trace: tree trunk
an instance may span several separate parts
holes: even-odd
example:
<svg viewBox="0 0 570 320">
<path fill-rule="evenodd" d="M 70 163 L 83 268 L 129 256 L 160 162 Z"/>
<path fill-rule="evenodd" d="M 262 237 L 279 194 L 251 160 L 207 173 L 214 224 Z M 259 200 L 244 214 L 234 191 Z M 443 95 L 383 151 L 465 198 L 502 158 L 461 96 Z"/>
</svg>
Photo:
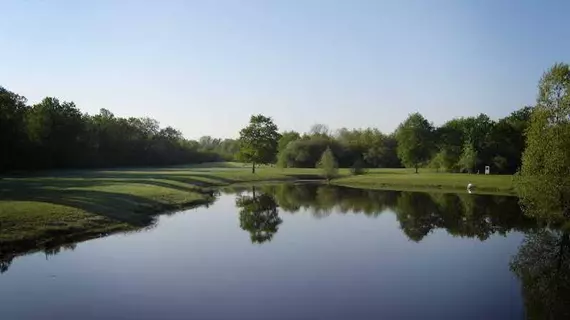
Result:
<svg viewBox="0 0 570 320">
<path fill-rule="evenodd" d="M 255 162 L 252 162 L 252 174 L 255 174 Z"/>
<path fill-rule="evenodd" d="M 416 163 L 415 168 L 415 172 L 417 175 L 418 171 L 418 166 Z"/>
<path fill-rule="evenodd" d="M 256 198 L 256 191 L 255 186 L 252 186 L 252 196 L 255 201 Z"/>
</svg>

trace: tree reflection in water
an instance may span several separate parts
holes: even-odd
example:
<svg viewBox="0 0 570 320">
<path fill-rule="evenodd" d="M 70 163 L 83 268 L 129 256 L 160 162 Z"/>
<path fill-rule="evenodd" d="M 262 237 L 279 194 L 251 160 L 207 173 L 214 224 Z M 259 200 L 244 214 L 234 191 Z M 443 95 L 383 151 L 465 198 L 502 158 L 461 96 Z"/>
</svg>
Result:
<svg viewBox="0 0 570 320">
<path fill-rule="evenodd" d="M 283 223 L 278 214 L 276 201 L 273 196 L 267 193 L 256 193 L 255 187 L 252 187 L 252 195 L 241 195 L 236 198 L 236 206 L 240 209 L 239 216 L 241 228 L 249 232 L 252 243 L 262 243 L 270 241 L 277 232 L 279 224 Z"/>
<path fill-rule="evenodd" d="M 333 212 L 342 213 L 361 213 L 371 217 L 376 217 L 384 212 L 391 211 L 395 213 L 403 233 L 411 240 L 419 242 L 436 229 L 444 229 L 448 234 L 458 237 L 474 238 L 484 241 L 494 234 L 505 235 L 510 232 L 517 231 L 527 233 L 525 241 L 511 263 L 511 269 L 519 278 L 522 284 L 526 312 L 529 319 L 570 319 L 570 305 L 567 300 L 570 295 L 570 241 L 569 234 L 553 230 L 545 230 L 538 227 L 537 219 L 523 215 L 516 197 L 482 196 L 466 194 L 422 193 L 412 192 L 378 191 L 336 187 L 327 185 L 284 185 L 266 186 L 262 188 L 262 196 L 238 196 L 237 204 L 241 208 L 240 219 L 242 228 L 250 231 L 252 241 L 259 243 L 270 240 L 278 230 L 277 226 L 281 223 L 276 208 L 280 207 L 281 212 L 295 213 L 304 210 L 317 218 L 324 218 Z"/>
<path fill-rule="evenodd" d="M 521 213 L 517 197 L 483 196 L 463 194 L 426 193 L 366 190 L 314 184 L 283 184 L 264 186 L 250 189 L 236 188 L 232 192 L 243 192 L 237 195 L 235 203 L 239 211 L 239 226 L 249 233 L 251 242 L 260 244 L 270 242 L 277 233 L 282 222 L 279 213 L 295 214 L 302 211 L 307 212 L 317 218 L 325 218 L 332 214 L 362 214 L 373 218 L 388 212 L 395 213 L 402 232 L 411 240 L 419 242 L 435 230 L 442 229 L 452 236 L 474 238 L 484 241 L 494 234 L 504 235 L 513 231 L 525 232 L 526 237 L 517 254 L 513 258 L 509 268 L 521 280 L 526 312 L 528 319 L 570 319 L 570 305 L 567 300 L 570 295 L 570 235 L 550 225 L 549 229 L 540 228 L 537 220 Z M 15 247 L 4 247 L 0 246 L 0 274 L 7 271 L 18 252 Z M 61 239 L 49 245 L 34 250 L 44 250 L 46 256 L 58 254 L 62 249 L 74 250 L 69 239 Z"/>
<path fill-rule="evenodd" d="M 13 258 L 11 257 L 6 257 L 0 260 L 0 274 L 7 272 L 13 260 Z"/>
<path fill-rule="evenodd" d="M 511 270 L 518 276 L 522 283 L 523 297 L 525 304 L 527 319 L 570 319 L 570 235 L 565 232 L 550 230 L 541 230 L 527 235 L 518 252 L 514 257 L 511 263 Z"/>
<path fill-rule="evenodd" d="M 527 231 L 536 229 L 536 219 L 525 217 L 521 212 L 517 198 L 500 196 L 481 196 L 466 194 L 450 194 L 368 190 L 313 184 L 283 184 L 262 187 L 261 191 L 266 195 L 274 195 L 276 204 L 282 212 L 295 213 L 303 210 L 308 212 L 316 218 L 325 218 L 333 212 L 362 214 L 372 217 L 391 211 L 396 214 L 402 230 L 411 240 L 418 242 L 436 229 L 444 229 L 453 236 L 475 238 L 483 241 L 493 234 L 505 235 L 512 231 Z"/>
</svg>

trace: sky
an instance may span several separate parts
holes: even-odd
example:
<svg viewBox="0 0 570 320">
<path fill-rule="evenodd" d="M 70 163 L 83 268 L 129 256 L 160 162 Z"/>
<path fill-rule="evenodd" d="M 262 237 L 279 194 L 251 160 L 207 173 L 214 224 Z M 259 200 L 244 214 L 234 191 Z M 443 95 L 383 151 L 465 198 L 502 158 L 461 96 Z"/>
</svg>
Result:
<svg viewBox="0 0 570 320">
<path fill-rule="evenodd" d="M 95 115 L 103 107 L 118 116 L 150 117 L 181 130 L 186 137 L 194 139 L 204 135 L 235 138 L 253 113 L 272 117 L 281 130 L 307 131 L 315 123 L 327 124 L 331 129 L 375 127 L 386 133 L 393 131 L 410 113 L 419 112 L 437 126 L 452 118 L 486 113 L 495 120 L 535 101 L 538 82 L 543 72 L 556 62 L 570 62 L 570 27 L 568 23 L 570 1 L 478 0 L 383 1 L 379 0 L 258 0 L 149 1 L 107 0 L 88 1 L 32 0 L 0 0 L 0 86 L 25 96 L 32 105 L 47 96 L 75 102 L 82 111 Z"/>
</svg>

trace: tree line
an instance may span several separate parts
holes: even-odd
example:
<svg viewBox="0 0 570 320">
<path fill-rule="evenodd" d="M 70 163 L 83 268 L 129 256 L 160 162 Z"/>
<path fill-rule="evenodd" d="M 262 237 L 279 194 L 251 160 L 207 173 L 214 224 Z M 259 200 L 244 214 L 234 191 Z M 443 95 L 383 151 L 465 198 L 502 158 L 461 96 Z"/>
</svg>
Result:
<svg viewBox="0 0 570 320">
<path fill-rule="evenodd" d="M 118 117 L 106 109 L 101 109 L 99 114 L 93 115 L 82 113 L 73 102 L 61 102 L 58 98 L 48 97 L 36 104 L 29 106 L 25 97 L 0 87 L 0 148 L 2 156 L 0 158 L 0 172 L 23 170 L 33 170 L 57 168 L 82 168 L 128 166 L 172 165 L 213 161 L 220 161 L 231 157 L 228 153 L 235 153 L 236 140 L 213 142 L 206 137 L 197 141 L 185 139 L 179 131 L 169 126 L 162 128 L 156 120 L 146 117 L 137 118 L 133 117 L 127 118 Z"/>
<path fill-rule="evenodd" d="M 282 167 L 291 167 L 312 168 L 318 165 L 325 151 L 330 150 L 334 156 L 336 164 L 341 167 L 394 168 L 404 167 L 416 168 L 427 167 L 444 172 L 483 172 L 485 166 L 490 166 L 493 173 L 514 173 L 520 168 L 525 145 L 525 132 L 528 128 L 533 107 L 523 107 L 504 118 L 494 121 L 484 114 L 473 117 L 456 118 L 436 127 L 419 113 L 412 114 L 392 133 L 386 134 L 375 128 L 353 129 L 342 128 L 333 132 L 326 125 L 320 124 L 314 125 L 308 133 L 301 133 L 294 131 L 279 132 L 272 119 L 261 115 L 252 116 L 249 125 L 241 131 L 236 158 L 253 163 L 276 163 Z"/>
<path fill-rule="evenodd" d="M 271 118 L 261 115 L 253 115 L 248 125 L 240 131 L 239 139 L 221 139 L 205 136 L 196 141 L 185 139 L 179 131 L 171 127 L 161 128 L 156 120 L 147 117 L 137 118 L 120 118 L 104 108 L 96 115 L 83 114 L 73 102 L 61 102 L 55 98 L 46 98 L 36 105 L 28 106 L 24 97 L 0 87 L 0 171 L 58 168 L 101 167 L 149 165 L 168 165 L 231 160 L 251 163 L 254 171 L 256 164 L 275 163 L 282 167 L 314 167 L 318 165 L 325 151 L 330 150 L 338 167 L 396 168 L 404 166 L 417 169 L 427 167 L 445 172 L 483 172 L 485 166 L 490 166 L 493 173 L 516 173 L 522 166 L 526 144 L 536 147 L 548 147 L 553 150 L 568 150 L 564 116 L 569 104 L 567 64 L 557 64 L 544 74 L 539 84 L 539 98 L 535 106 L 526 106 L 501 119 L 493 120 L 484 114 L 472 117 L 461 117 L 450 120 L 440 126 L 435 126 L 419 113 L 412 114 L 389 135 L 375 128 L 330 130 L 326 125 L 316 124 L 306 134 L 294 131 L 280 132 Z M 557 145 L 540 145 L 543 132 L 557 141 Z M 541 121 L 555 124 L 555 129 L 543 131 L 540 127 Z M 539 137 L 533 142 L 526 138 L 527 131 Z M 530 127 L 533 114 L 538 126 Z M 559 151 L 561 158 L 565 159 L 564 151 Z"/>
</svg>

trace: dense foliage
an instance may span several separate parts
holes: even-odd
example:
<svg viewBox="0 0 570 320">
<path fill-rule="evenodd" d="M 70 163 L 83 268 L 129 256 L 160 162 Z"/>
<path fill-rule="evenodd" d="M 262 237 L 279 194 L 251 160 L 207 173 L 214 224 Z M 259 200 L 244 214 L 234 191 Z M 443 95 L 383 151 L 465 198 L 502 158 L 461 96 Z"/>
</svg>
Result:
<svg viewBox="0 0 570 320">
<path fill-rule="evenodd" d="M 396 151 L 396 141 L 394 137 L 385 135 L 376 129 L 353 130 L 349 130 L 345 128 L 338 130 L 333 136 L 324 130 L 319 125 L 320 130 L 313 129 L 310 133 L 302 135 L 289 133 L 283 136 L 279 142 L 280 148 L 278 159 L 278 164 L 283 167 L 301 167 L 310 168 L 315 167 L 321 156 L 327 148 L 331 149 L 340 167 L 352 167 L 357 160 L 362 160 L 364 166 L 369 167 L 401 167 L 400 161 L 397 156 Z M 296 136 L 298 139 L 291 139 L 291 136 Z M 283 139 L 287 139 L 284 143 Z"/>
<path fill-rule="evenodd" d="M 333 132 L 326 125 L 316 124 L 306 133 L 288 131 L 280 133 L 270 117 L 255 114 L 248 125 L 240 131 L 240 139 L 221 139 L 205 136 L 196 141 L 184 139 L 179 131 L 170 127 L 160 128 L 158 122 L 149 118 L 121 118 L 104 109 L 97 115 L 83 114 L 73 103 L 47 98 L 35 105 L 28 106 L 24 97 L 0 88 L 0 147 L 3 155 L 0 159 L 0 171 L 54 168 L 130 166 L 135 165 L 165 165 L 224 160 L 250 162 L 254 171 L 256 164 L 277 162 L 281 167 L 296 167 L 315 168 L 325 149 L 330 148 L 339 167 L 350 168 L 395 168 L 405 166 L 415 168 L 428 167 L 447 172 L 483 172 L 485 166 L 491 166 L 491 173 L 515 173 L 521 166 L 526 142 L 525 135 L 534 107 L 525 107 L 496 122 L 485 115 L 453 119 L 437 127 L 418 113 L 412 114 L 390 135 L 373 128 L 351 129 L 342 128 Z M 554 78 L 550 76 L 541 88 L 543 104 L 553 97 Z M 557 84 L 559 94 L 564 87 Z"/>
<path fill-rule="evenodd" d="M 323 153 L 318 163 L 317 164 L 317 168 L 319 168 L 323 177 L 328 181 L 335 177 L 338 173 L 338 166 L 335 159 L 333 154 L 330 148 L 327 148 Z"/>
<path fill-rule="evenodd" d="M 227 139 L 214 138 L 210 136 L 203 136 L 198 140 L 199 146 L 199 150 L 211 153 L 215 153 L 217 154 L 226 161 L 233 161 L 237 160 L 237 155 L 240 148 L 238 140 L 225 138 Z"/>
<path fill-rule="evenodd" d="M 327 148 L 331 149 L 340 167 L 350 168 L 360 161 L 365 168 L 395 168 L 405 166 L 413 168 L 428 167 L 447 172 L 484 172 L 484 166 L 491 166 L 491 173 L 514 173 L 521 167 L 521 159 L 525 146 L 525 132 L 529 123 L 533 108 L 525 107 L 496 122 L 484 114 L 474 117 L 456 118 L 445 123 L 439 127 L 435 127 L 420 114 L 414 113 L 400 125 L 394 133 L 387 135 L 373 128 L 348 130 L 344 128 L 332 133 L 324 125 L 318 125 L 305 134 L 290 131 L 283 134 L 279 142 L 278 164 L 283 167 L 315 167 L 322 154 Z"/>
<path fill-rule="evenodd" d="M 273 122 L 271 118 L 260 115 L 251 116 L 249 125 L 240 131 L 238 159 L 247 162 L 252 163 L 252 173 L 255 173 L 255 164 L 261 164 L 273 163 L 275 162 L 278 149 L 278 141 L 281 135 L 278 132 L 278 128 Z"/>
<path fill-rule="evenodd" d="M 149 118 L 122 118 L 114 116 L 110 111 L 103 109 L 96 115 L 83 114 L 73 102 L 62 102 L 55 98 L 45 98 L 39 103 L 29 107 L 25 98 L 0 87 L 0 172 L 19 170 L 29 170 L 57 168 L 102 167 L 154 165 L 170 165 L 222 160 L 222 156 L 212 150 L 204 150 L 198 141 L 185 140 L 179 131 L 171 127 L 161 128 L 156 120 Z"/>
<path fill-rule="evenodd" d="M 570 66 L 566 64 L 556 64 L 544 74 L 540 82 L 537 103 L 532 116 L 527 136 L 527 148 L 523 157 L 523 163 L 517 185 L 522 203 L 527 213 L 554 220 L 570 218 Z"/>
<path fill-rule="evenodd" d="M 416 174 L 418 171 L 418 167 L 429 159 L 433 149 L 434 140 L 434 128 L 420 113 L 413 113 L 397 128 L 396 135 L 398 143 L 397 153 L 399 157 L 406 166 L 415 168 Z"/>
</svg>

